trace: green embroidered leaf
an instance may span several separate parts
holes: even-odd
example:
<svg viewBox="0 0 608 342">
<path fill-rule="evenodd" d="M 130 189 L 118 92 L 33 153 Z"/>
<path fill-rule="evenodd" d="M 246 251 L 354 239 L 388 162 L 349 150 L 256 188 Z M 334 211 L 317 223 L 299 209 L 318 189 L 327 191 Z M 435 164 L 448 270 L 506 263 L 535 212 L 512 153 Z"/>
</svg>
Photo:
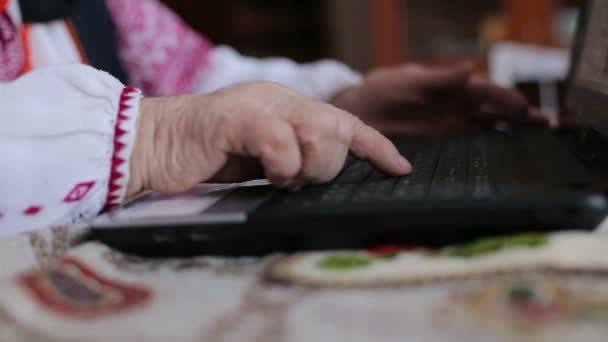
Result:
<svg viewBox="0 0 608 342">
<path fill-rule="evenodd" d="M 508 295 L 509 299 L 514 302 L 531 302 L 536 296 L 535 290 L 531 286 L 527 286 L 522 284 L 523 285 L 516 286 L 508 290 Z"/>
<path fill-rule="evenodd" d="M 381 255 L 374 257 L 378 260 L 385 261 L 390 261 L 396 259 L 400 254 L 399 252 L 395 252 L 395 253 L 383 255 Z"/>
<path fill-rule="evenodd" d="M 469 244 L 447 249 L 447 255 L 453 257 L 461 257 L 465 258 L 476 257 L 498 252 L 507 249 L 519 247 L 539 247 L 545 245 L 548 240 L 547 236 L 542 234 L 524 234 L 507 237 L 490 238 L 478 240 Z"/>
<path fill-rule="evenodd" d="M 374 262 L 369 258 L 360 256 L 356 256 L 329 256 L 319 262 L 318 266 L 324 269 L 335 271 L 345 271 L 355 269 L 364 268 L 369 266 Z"/>
</svg>

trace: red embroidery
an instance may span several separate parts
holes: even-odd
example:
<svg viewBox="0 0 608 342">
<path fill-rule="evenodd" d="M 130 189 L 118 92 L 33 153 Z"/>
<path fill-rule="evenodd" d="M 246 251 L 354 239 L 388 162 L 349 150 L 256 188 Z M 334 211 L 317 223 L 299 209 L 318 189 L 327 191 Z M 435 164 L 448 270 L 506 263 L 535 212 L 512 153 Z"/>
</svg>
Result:
<svg viewBox="0 0 608 342">
<path fill-rule="evenodd" d="M 132 284 L 124 283 L 114 279 L 105 277 L 89 266 L 74 258 L 65 257 L 60 263 L 42 269 L 38 269 L 18 276 L 18 282 L 22 288 L 26 290 L 30 297 L 55 314 L 78 319 L 96 319 L 106 317 L 113 317 L 118 314 L 137 309 L 151 302 L 153 295 L 151 289 Z"/>
<path fill-rule="evenodd" d="M 130 100 L 132 100 L 137 92 L 135 88 L 126 86 L 121 95 L 118 114 L 115 126 L 114 147 L 109 185 L 109 189 L 104 210 L 108 210 L 120 205 L 120 191 L 124 188 L 119 182 L 125 176 L 119 169 L 126 161 L 120 157 L 120 153 L 127 146 L 119 140 L 128 133 L 121 125 L 130 118 L 124 113 L 132 107 L 128 104 Z"/>
<path fill-rule="evenodd" d="M 177 15 L 159 1 L 155 0 L 142 1 L 138 0 L 108 0 L 107 3 L 117 27 L 119 45 L 121 57 L 125 61 L 132 82 L 148 95 L 157 96 L 175 95 L 192 92 L 207 70 L 209 65 L 208 60 L 212 46 L 210 42 L 187 26 Z"/>
<path fill-rule="evenodd" d="M 19 76 L 24 69 L 26 62 L 26 57 L 25 50 L 21 33 L 16 27 L 13 21 L 6 11 L 0 11 L 0 82 L 13 80 Z"/>
<path fill-rule="evenodd" d="M 24 215 L 29 216 L 33 216 L 37 215 L 41 210 L 42 212 L 42 207 L 38 206 L 31 206 L 24 210 L 23 213 Z"/>
<path fill-rule="evenodd" d="M 80 202 L 90 191 L 96 183 L 94 180 L 89 182 L 85 182 L 77 184 L 68 194 L 63 201 L 66 203 Z"/>
<path fill-rule="evenodd" d="M 416 247 L 411 246 L 395 245 L 387 245 L 378 247 L 368 250 L 369 253 L 379 257 L 386 257 L 393 256 L 402 252 L 411 252 L 416 250 Z"/>
</svg>

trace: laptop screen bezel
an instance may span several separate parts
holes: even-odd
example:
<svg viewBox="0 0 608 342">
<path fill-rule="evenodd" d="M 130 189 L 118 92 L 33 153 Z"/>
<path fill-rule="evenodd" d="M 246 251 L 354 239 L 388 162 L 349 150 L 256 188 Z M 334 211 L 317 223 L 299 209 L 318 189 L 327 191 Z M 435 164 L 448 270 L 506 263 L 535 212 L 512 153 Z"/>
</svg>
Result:
<svg viewBox="0 0 608 342">
<path fill-rule="evenodd" d="M 584 2 L 579 18 L 576 36 L 572 51 L 572 60 L 567 80 L 568 92 L 567 90 L 566 107 L 567 111 L 580 117 L 582 121 L 604 137 L 608 137 L 608 105 L 608 94 L 603 93 L 586 85 L 578 83 L 576 78 L 583 51 L 590 19 L 592 1 L 607 1 L 605 0 L 588 0 Z"/>
</svg>

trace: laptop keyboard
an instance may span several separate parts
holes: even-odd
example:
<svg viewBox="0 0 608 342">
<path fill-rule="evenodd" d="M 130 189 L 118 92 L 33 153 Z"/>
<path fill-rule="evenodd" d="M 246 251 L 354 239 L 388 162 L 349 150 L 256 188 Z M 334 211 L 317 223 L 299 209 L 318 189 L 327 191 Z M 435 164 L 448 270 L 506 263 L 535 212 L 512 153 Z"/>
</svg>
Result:
<svg viewBox="0 0 608 342">
<path fill-rule="evenodd" d="M 450 200 L 466 198 L 482 200 L 523 190 L 523 179 L 533 177 L 529 170 L 520 166 L 521 160 L 524 155 L 533 160 L 539 165 L 545 165 L 541 162 L 547 155 L 557 158 L 557 151 L 566 156 L 563 147 L 559 148 L 557 139 L 550 134 L 535 136 L 534 145 L 543 146 L 542 151 L 537 148 L 524 151 L 521 144 L 532 143 L 525 137 L 514 138 L 501 134 L 489 134 L 476 136 L 460 136 L 436 138 L 401 139 L 394 142 L 400 151 L 413 164 L 413 171 L 410 175 L 402 177 L 390 177 L 375 169 L 368 162 L 349 157 L 342 172 L 329 184 L 309 187 L 297 192 L 282 194 L 278 200 L 273 203 L 274 209 L 287 208 L 309 208 L 342 205 L 349 203 L 358 204 L 372 204 L 392 202 L 412 201 L 424 199 Z M 551 165 L 572 165 L 576 161 L 555 159 Z M 576 178 L 584 177 L 583 170 L 576 170 Z M 547 165 L 539 168 L 547 170 Z"/>
<path fill-rule="evenodd" d="M 278 204 L 305 208 L 320 205 L 338 205 L 351 202 L 361 204 L 388 201 L 398 201 L 417 200 L 427 197 L 446 199 L 458 198 L 469 195 L 475 198 L 485 198 L 495 195 L 495 182 L 490 171 L 487 146 L 481 139 L 477 140 L 462 138 L 428 138 L 424 139 L 399 140 L 396 144 L 401 153 L 407 157 L 414 167 L 410 175 L 402 177 L 390 177 L 375 169 L 368 162 L 349 157 L 343 170 L 332 183 L 310 187 L 294 193 L 285 194 Z"/>
</svg>

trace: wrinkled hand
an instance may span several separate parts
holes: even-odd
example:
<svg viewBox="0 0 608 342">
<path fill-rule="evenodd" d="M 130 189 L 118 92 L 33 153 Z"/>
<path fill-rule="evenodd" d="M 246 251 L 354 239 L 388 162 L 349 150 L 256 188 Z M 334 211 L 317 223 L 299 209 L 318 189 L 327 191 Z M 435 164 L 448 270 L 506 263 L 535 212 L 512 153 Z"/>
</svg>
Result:
<svg viewBox="0 0 608 342">
<path fill-rule="evenodd" d="M 348 89 L 337 95 L 332 102 L 336 106 L 355 114 L 367 123 L 386 133 L 400 132 L 413 134 L 442 133 L 465 129 L 474 125 L 492 124 L 499 120 L 504 120 L 513 123 L 532 123 L 555 126 L 556 122 L 537 111 L 530 109 L 527 100 L 518 92 L 495 85 L 488 81 L 473 74 L 473 67 L 469 62 L 458 66 L 433 68 L 416 65 L 407 65 L 377 69 L 367 75 L 362 85 Z"/>
<path fill-rule="evenodd" d="M 399 153 L 389 140 L 354 116 L 329 104 L 313 101 L 274 83 L 258 82 L 240 84 L 220 90 L 208 95 L 194 95 L 166 98 L 144 98 L 142 102 L 137 137 L 131 161 L 131 178 L 128 190 L 128 196 L 143 190 L 154 190 L 171 193 L 184 191 L 201 182 L 238 182 L 265 176 L 278 188 L 297 188 L 303 185 L 331 181 L 342 168 L 349 150 L 358 157 L 369 161 L 381 170 L 391 175 L 404 175 L 411 171 L 411 165 Z"/>
</svg>

